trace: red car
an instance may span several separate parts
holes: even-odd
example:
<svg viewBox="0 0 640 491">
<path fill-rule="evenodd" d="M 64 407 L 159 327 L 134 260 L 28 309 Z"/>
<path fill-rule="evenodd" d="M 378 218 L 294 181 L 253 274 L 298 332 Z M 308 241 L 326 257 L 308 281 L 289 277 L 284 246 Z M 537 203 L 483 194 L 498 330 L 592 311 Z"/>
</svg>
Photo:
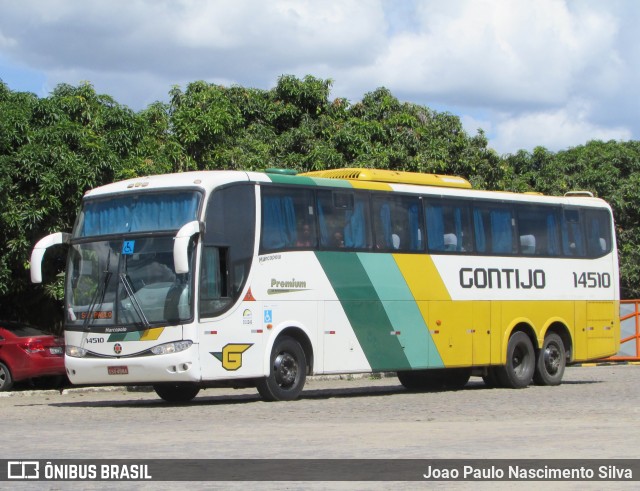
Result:
<svg viewBox="0 0 640 491">
<path fill-rule="evenodd" d="M 16 381 L 45 377 L 60 381 L 61 377 L 66 375 L 64 364 L 64 339 L 27 325 L 13 322 L 0 322 L 0 391 L 6 391 L 11 389 Z"/>
</svg>

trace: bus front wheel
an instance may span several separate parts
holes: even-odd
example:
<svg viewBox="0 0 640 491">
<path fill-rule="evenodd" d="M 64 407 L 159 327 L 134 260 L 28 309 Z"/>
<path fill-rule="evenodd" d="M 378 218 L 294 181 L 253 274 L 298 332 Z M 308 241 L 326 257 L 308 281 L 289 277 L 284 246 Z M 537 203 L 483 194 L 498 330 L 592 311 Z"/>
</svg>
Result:
<svg viewBox="0 0 640 491">
<path fill-rule="evenodd" d="M 518 389 L 527 387 L 531 383 L 533 376 L 536 362 L 534 349 L 531 341 L 527 334 L 521 331 L 513 333 L 510 338 L 507 347 L 507 356 L 506 365 L 497 368 L 496 373 L 502 387 Z"/>
<path fill-rule="evenodd" d="M 539 385 L 547 385 L 551 386 L 560 384 L 563 376 L 566 364 L 566 354 L 563 341 L 557 334 L 551 333 L 545 339 L 541 350 L 538 355 L 534 377 L 534 382 Z"/>
<path fill-rule="evenodd" d="M 298 398 L 305 384 L 307 367 L 304 350 L 296 340 L 288 336 L 284 336 L 275 341 L 270 358 L 270 372 L 268 376 L 257 381 L 256 386 L 262 398 L 268 401 L 286 401 Z"/>
<path fill-rule="evenodd" d="M 161 384 L 155 384 L 153 387 L 158 396 L 167 402 L 174 403 L 185 403 L 191 401 L 200 392 L 200 387 L 194 384 L 188 383 L 165 383 Z"/>
</svg>

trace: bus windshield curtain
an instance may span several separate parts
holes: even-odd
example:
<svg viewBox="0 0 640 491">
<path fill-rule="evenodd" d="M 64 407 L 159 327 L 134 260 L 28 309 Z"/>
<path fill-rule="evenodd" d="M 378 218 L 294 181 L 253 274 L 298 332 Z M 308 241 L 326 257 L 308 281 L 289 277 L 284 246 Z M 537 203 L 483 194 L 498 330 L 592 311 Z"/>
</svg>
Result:
<svg viewBox="0 0 640 491">
<path fill-rule="evenodd" d="M 422 249 L 422 244 L 420 227 L 419 220 L 419 210 L 418 205 L 413 204 L 409 208 L 408 213 L 410 232 L 410 249 L 414 251 Z"/>
<path fill-rule="evenodd" d="M 271 250 L 280 249 L 294 246 L 297 239 L 297 232 L 295 214 L 295 210 L 292 197 L 286 196 L 263 196 L 263 206 L 262 247 Z"/>
<path fill-rule="evenodd" d="M 82 222 L 79 232 L 80 237 L 136 232 L 140 232 L 164 230 L 176 230 L 189 221 L 196 220 L 199 202 L 199 193 L 162 195 L 158 194 L 141 195 L 134 197 L 123 197 L 85 202 L 82 215 Z"/>
<path fill-rule="evenodd" d="M 490 215 L 492 246 L 492 252 L 497 253 L 512 253 L 513 243 L 512 233 L 511 214 L 508 210 L 491 210 Z"/>
<path fill-rule="evenodd" d="M 382 230 L 384 242 L 380 245 L 387 249 L 392 247 L 392 241 L 391 232 L 392 234 L 391 219 L 390 206 L 386 203 L 381 206 L 380 211 L 380 218 L 382 226 Z"/>
<path fill-rule="evenodd" d="M 441 206 L 428 205 L 426 209 L 427 229 L 427 237 L 428 247 L 430 251 L 444 251 L 444 228 L 443 211 Z"/>
<path fill-rule="evenodd" d="M 364 212 L 364 204 L 362 200 L 357 200 L 354 206 L 354 209 L 347 211 L 345 218 L 346 218 L 346 223 L 344 229 L 344 244 L 346 248 L 366 248 L 366 241 L 365 219 Z"/>
</svg>

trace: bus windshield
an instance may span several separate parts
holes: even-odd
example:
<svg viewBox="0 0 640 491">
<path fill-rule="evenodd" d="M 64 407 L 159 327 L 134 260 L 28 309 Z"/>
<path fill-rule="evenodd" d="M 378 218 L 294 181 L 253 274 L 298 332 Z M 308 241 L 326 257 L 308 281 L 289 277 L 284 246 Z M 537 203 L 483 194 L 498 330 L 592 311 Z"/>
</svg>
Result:
<svg viewBox="0 0 640 491">
<path fill-rule="evenodd" d="M 72 245 L 68 263 L 66 307 L 66 327 L 101 331 L 108 326 L 128 326 L 134 329 L 148 328 L 152 324 L 178 323 L 190 319 L 193 311 L 192 288 L 192 273 L 176 274 L 174 269 L 172 236 L 101 241 Z"/>
<path fill-rule="evenodd" d="M 74 238 L 130 233 L 151 232 L 177 230 L 184 224 L 197 219 L 201 197 L 201 193 L 194 191 L 179 191 L 160 193 L 148 192 L 85 200 L 74 234 Z"/>
</svg>

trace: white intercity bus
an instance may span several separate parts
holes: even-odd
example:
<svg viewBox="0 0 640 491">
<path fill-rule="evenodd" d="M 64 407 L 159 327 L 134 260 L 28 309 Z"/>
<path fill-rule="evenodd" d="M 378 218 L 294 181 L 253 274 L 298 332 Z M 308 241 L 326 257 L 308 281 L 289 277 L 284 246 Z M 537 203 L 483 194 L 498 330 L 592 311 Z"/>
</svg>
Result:
<svg viewBox="0 0 640 491">
<path fill-rule="evenodd" d="M 460 388 L 473 376 L 482 376 L 487 385 L 520 388 L 534 382 L 551 386 L 561 383 L 566 364 L 616 354 L 620 341 L 618 264 L 612 214 L 607 203 L 582 192 L 560 197 L 474 190 L 463 178 L 369 169 L 342 169 L 299 174 L 289 171 L 204 171 L 136 178 L 87 191 L 73 233 L 55 233 L 37 242 L 31 257 L 32 282 L 42 282 L 41 263 L 47 247 L 65 243 L 69 248 L 65 290 L 65 364 L 73 384 L 151 384 L 161 398 L 173 402 L 190 401 L 203 387 L 254 386 L 267 401 L 297 399 L 309 374 L 396 372 L 401 383 L 411 390 Z"/>
</svg>

